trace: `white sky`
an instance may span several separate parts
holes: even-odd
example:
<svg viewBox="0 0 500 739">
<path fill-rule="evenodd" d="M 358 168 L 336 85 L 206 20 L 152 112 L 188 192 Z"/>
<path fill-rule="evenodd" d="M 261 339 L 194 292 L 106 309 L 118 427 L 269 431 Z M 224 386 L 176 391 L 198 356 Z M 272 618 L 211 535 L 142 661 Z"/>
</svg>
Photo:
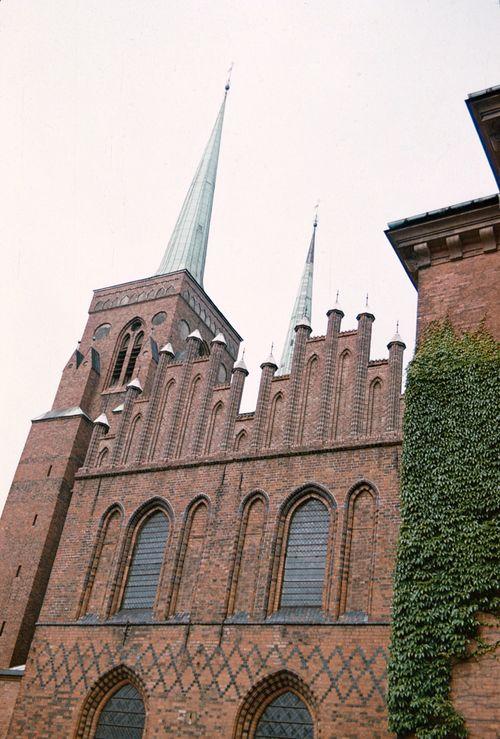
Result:
<svg viewBox="0 0 500 739">
<path fill-rule="evenodd" d="M 261 363 L 275 340 L 279 356 L 310 235 L 315 200 L 321 198 L 313 308 L 313 334 L 323 334 L 337 288 L 346 314 L 342 328 L 352 328 L 367 291 L 375 318 L 372 358 L 383 357 L 397 318 L 409 348 L 413 346 L 416 294 L 383 233 L 387 221 L 496 192 L 494 181 L 463 101 L 467 93 L 500 83 L 500 8 L 498 0 L 310 0 L 225 0 L 0 0 L 0 214 L 2 348 L 0 503 L 5 498 L 33 416 L 50 409 L 62 369 L 83 331 L 92 289 L 154 274 L 219 108 L 228 65 L 235 63 L 224 128 L 204 288 L 245 339 L 249 372 L 244 410 L 254 408 Z"/>
</svg>

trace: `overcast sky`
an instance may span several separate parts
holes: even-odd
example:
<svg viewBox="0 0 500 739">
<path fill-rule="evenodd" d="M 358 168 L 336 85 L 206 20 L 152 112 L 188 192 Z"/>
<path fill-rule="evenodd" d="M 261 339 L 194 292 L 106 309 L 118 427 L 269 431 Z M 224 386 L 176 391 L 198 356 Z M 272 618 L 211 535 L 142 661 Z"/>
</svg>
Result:
<svg viewBox="0 0 500 739">
<path fill-rule="evenodd" d="M 279 356 L 310 236 L 315 200 L 321 198 L 313 306 L 313 335 L 325 334 L 327 309 L 333 304 L 337 288 L 346 315 L 342 329 L 352 328 L 367 291 L 375 317 L 372 358 L 384 357 L 398 318 L 409 358 L 414 340 L 416 294 L 382 231 L 388 221 L 496 192 L 494 181 L 463 101 L 467 93 L 500 83 L 500 9 L 498 0 L 285 0 L 208 0 L 4 0 L 0 2 L 0 213 L 2 352 L 0 503 L 5 498 L 32 419 L 51 407 L 62 369 L 82 333 L 93 289 L 154 274 L 219 108 L 228 65 L 234 60 L 232 87 L 227 105 L 204 288 L 245 339 L 249 375 L 243 409 L 254 408 L 261 364 L 274 340 Z"/>
</svg>

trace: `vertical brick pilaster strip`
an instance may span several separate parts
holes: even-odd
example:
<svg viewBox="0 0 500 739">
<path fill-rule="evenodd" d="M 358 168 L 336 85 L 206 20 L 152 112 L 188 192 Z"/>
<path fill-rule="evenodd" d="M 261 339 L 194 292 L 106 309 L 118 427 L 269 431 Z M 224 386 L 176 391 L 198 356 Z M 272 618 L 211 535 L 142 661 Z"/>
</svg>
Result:
<svg viewBox="0 0 500 739">
<path fill-rule="evenodd" d="M 368 312 L 363 312 L 357 316 L 358 324 L 356 350 L 354 382 L 354 388 L 352 398 L 351 433 L 352 436 L 358 436 L 362 434 L 364 415 L 365 401 L 368 367 L 370 352 L 371 337 L 373 321 L 375 320 L 374 315 Z"/>
<path fill-rule="evenodd" d="M 344 316 L 342 309 L 336 307 L 327 312 L 328 322 L 325 347 L 325 359 L 324 372 L 321 385 L 321 389 L 319 413 L 317 429 L 317 438 L 321 441 L 326 441 L 330 435 L 334 388 L 336 364 L 338 348 L 338 340 L 340 329 L 341 321 Z"/>
<path fill-rule="evenodd" d="M 295 329 L 296 334 L 289 384 L 287 410 L 284 427 L 283 442 L 286 447 L 290 447 L 294 444 L 296 435 L 298 410 L 298 404 L 302 385 L 305 362 L 307 341 L 311 332 L 311 326 L 304 321 L 298 324 Z"/>
<path fill-rule="evenodd" d="M 135 400 L 142 391 L 142 389 L 138 380 L 134 380 L 127 385 L 122 412 L 114 442 L 111 457 L 111 466 L 115 466 L 119 465 L 122 459 L 125 441 L 129 428 Z"/>
<path fill-rule="evenodd" d="M 213 394 L 213 390 L 217 382 L 217 377 L 221 360 L 222 352 L 226 344 L 223 336 L 219 335 L 213 339 L 207 374 L 205 381 L 193 438 L 191 451 L 194 457 L 198 457 L 201 453 L 205 436 L 208 412 L 210 404 Z"/>
<path fill-rule="evenodd" d="M 140 462 L 150 458 L 150 445 L 160 404 L 167 367 L 171 362 L 174 357 L 172 346 L 168 344 L 160 350 L 160 358 L 156 370 L 142 429 L 136 456 L 136 462 Z"/>
<path fill-rule="evenodd" d="M 168 459 L 174 455 L 182 418 L 187 398 L 192 371 L 193 361 L 197 357 L 202 336 L 198 336 L 193 333 L 187 339 L 188 348 L 178 390 L 173 409 L 170 427 L 167 433 L 167 438 L 164 449 L 164 457 Z"/>
<path fill-rule="evenodd" d="M 84 466 L 89 468 L 94 467 L 96 463 L 100 441 L 109 429 L 109 424 L 105 415 L 101 414 L 94 422 L 94 426 L 85 461 Z"/>
<path fill-rule="evenodd" d="M 248 375 L 248 371 L 241 361 L 233 368 L 233 373 L 228 404 L 221 443 L 221 450 L 226 452 L 231 445 L 234 435 L 236 418 L 239 412 L 244 385 L 246 376 Z"/>
<path fill-rule="evenodd" d="M 262 371 L 254 419 L 251 447 L 251 451 L 257 451 L 261 448 L 265 422 L 268 416 L 271 387 L 271 383 L 274 375 L 277 369 L 277 365 L 271 356 L 261 366 Z"/>
<path fill-rule="evenodd" d="M 386 430 L 392 432 L 399 431 L 400 425 L 400 401 L 403 366 L 403 354 L 406 347 L 404 343 L 398 339 L 394 339 L 388 344 L 389 354 L 389 363 L 387 400 L 386 415 Z"/>
</svg>

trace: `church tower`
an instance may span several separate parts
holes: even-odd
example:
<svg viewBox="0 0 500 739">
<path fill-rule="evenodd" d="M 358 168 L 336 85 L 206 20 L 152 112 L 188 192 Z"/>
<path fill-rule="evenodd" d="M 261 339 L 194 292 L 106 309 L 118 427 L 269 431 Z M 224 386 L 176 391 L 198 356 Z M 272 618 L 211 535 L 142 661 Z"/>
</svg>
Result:
<svg viewBox="0 0 500 739">
<path fill-rule="evenodd" d="M 223 102 L 158 270 L 154 276 L 96 290 L 89 308 L 89 317 L 80 343 L 67 362 L 51 409 L 34 419 L 2 515 L 0 530 L 0 669 L 25 663 L 71 499 L 75 474 L 90 453 L 99 453 L 98 439 L 109 431 L 109 419 L 125 418 L 128 398 L 153 391 L 156 368 L 166 361 L 182 361 L 190 351 L 193 361 L 209 354 L 211 342 L 220 334 L 225 339 L 218 343 L 216 379 L 225 382 L 231 375 L 241 338 L 202 288 L 225 107 L 230 82 L 225 87 Z M 114 464 L 118 464 L 127 452 L 127 439 L 118 439 L 113 448 Z M 149 454 L 149 439 L 143 438 L 144 454 Z"/>
</svg>

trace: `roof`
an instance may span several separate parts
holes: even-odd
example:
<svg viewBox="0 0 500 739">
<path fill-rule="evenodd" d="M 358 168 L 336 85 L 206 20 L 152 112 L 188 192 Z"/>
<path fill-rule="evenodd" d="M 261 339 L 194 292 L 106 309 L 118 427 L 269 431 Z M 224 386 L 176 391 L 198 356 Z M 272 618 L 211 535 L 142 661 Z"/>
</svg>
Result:
<svg viewBox="0 0 500 739">
<path fill-rule="evenodd" d="M 387 223 L 389 231 L 394 231 L 400 228 L 426 222 L 472 210 L 495 204 L 499 202 L 499 194 L 492 195 L 467 201 L 433 210 Z"/>
</svg>

